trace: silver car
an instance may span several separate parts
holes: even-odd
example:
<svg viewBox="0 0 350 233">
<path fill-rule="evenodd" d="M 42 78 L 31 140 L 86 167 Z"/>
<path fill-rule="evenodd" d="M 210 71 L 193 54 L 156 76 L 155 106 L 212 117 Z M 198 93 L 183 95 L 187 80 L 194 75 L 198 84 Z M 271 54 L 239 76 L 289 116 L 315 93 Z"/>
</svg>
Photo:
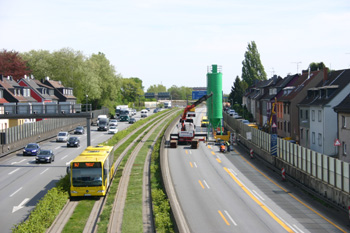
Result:
<svg viewBox="0 0 350 233">
<path fill-rule="evenodd" d="M 67 142 L 69 138 L 69 133 L 65 131 L 61 131 L 63 132 L 59 132 L 56 138 L 56 142 Z"/>
</svg>

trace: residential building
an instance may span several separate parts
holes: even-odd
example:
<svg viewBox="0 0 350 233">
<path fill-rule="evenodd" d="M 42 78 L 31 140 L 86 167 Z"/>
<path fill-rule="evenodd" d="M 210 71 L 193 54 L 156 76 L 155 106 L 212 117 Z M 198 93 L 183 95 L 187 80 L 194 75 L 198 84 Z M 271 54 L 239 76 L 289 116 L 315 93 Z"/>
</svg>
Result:
<svg viewBox="0 0 350 233">
<path fill-rule="evenodd" d="M 338 150 L 338 159 L 339 159 L 345 162 L 350 163 L 350 93 L 341 103 L 334 107 L 334 110 L 337 114 L 337 118 L 338 132 L 337 139 L 340 144 L 340 145 L 335 148 Z"/>
<path fill-rule="evenodd" d="M 301 143 L 305 146 L 309 144 L 309 148 L 320 153 L 331 156 L 338 156 L 337 147 L 334 146 L 334 142 L 338 136 L 337 114 L 333 108 L 343 101 L 350 92 L 350 69 L 333 71 L 327 74 L 326 71 L 323 79 L 313 88 L 309 88 L 306 97 L 299 104 L 299 113 L 300 121 L 304 123 L 300 127 L 300 138 L 306 139 Z"/>
</svg>

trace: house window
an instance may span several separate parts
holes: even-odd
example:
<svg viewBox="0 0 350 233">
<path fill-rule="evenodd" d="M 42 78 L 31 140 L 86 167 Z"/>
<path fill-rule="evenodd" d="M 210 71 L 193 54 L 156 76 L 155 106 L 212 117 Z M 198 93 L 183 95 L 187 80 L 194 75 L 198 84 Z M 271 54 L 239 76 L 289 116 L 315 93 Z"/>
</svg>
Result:
<svg viewBox="0 0 350 233">
<path fill-rule="evenodd" d="M 284 121 L 284 130 L 286 133 L 286 121 Z"/>
<path fill-rule="evenodd" d="M 312 110 L 312 121 L 315 121 L 315 110 Z"/>
<path fill-rule="evenodd" d="M 308 110 L 306 110 L 305 113 L 305 117 L 308 121 Z"/>
<path fill-rule="evenodd" d="M 344 116 L 342 116 L 342 128 L 346 128 L 346 117 Z"/>
<path fill-rule="evenodd" d="M 290 105 L 287 105 L 287 114 L 291 113 L 290 112 Z"/>
<path fill-rule="evenodd" d="M 290 133 L 290 122 L 288 122 L 288 133 Z"/>
<path fill-rule="evenodd" d="M 303 139 L 303 128 L 301 128 L 300 131 L 300 138 Z"/>
<path fill-rule="evenodd" d="M 346 155 L 347 155 L 347 151 L 346 144 L 343 140 L 342 145 L 343 143 L 343 154 Z"/>
<path fill-rule="evenodd" d="M 300 113 L 300 117 L 302 120 L 303 116 L 303 110 L 301 108 Z"/>
<path fill-rule="evenodd" d="M 312 143 L 315 144 L 315 132 L 312 132 Z"/>
<path fill-rule="evenodd" d="M 318 110 L 318 121 L 321 122 L 322 120 L 322 114 L 321 116 L 322 111 L 320 110 Z"/>
<path fill-rule="evenodd" d="M 286 114 L 286 104 L 285 106 L 284 104 L 283 109 L 284 114 Z"/>
<path fill-rule="evenodd" d="M 318 135 L 318 145 L 321 146 L 322 146 L 322 135 L 320 132 Z"/>
</svg>

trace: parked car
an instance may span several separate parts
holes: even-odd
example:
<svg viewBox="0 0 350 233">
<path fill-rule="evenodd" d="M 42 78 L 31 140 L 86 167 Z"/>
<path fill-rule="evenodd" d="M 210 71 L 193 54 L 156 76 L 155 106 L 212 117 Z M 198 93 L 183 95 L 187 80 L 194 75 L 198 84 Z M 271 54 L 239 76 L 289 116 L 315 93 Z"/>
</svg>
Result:
<svg viewBox="0 0 350 233">
<path fill-rule="evenodd" d="M 243 123 L 248 125 L 250 123 L 249 120 L 242 120 Z"/>
<path fill-rule="evenodd" d="M 67 142 L 67 147 L 79 147 L 80 145 L 80 139 L 77 137 L 69 137 L 68 141 Z"/>
<path fill-rule="evenodd" d="M 37 154 L 36 159 L 36 163 L 43 162 L 49 163 L 53 162 L 55 158 L 54 154 L 52 150 L 42 150 Z"/>
<path fill-rule="evenodd" d="M 35 143 L 30 143 L 26 145 L 23 151 L 23 156 L 28 155 L 36 155 L 40 152 L 40 148 L 39 144 Z"/>
<path fill-rule="evenodd" d="M 136 122 L 136 119 L 134 118 L 130 118 L 129 120 L 129 124 L 132 124 Z"/>
<path fill-rule="evenodd" d="M 74 131 L 74 134 L 84 134 L 85 130 L 83 126 L 77 126 Z"/>
<path fill-rule="evenodd" d="M 115 119 L 113 119 L 109 121 L 109 126 L 117 126 L 118 125 L 118 121 Z"/>
<path fill-rule="evenodd" d="M 67 142 L 69 137 L 69 133 L 65 131 L 61 131 L 63 132 L 59 132 L 56 138 L 56 142 Z"/>
<path fill-rule="evenodd" d="M 118 130 L 117 126 L 110 126 L 108 130 L 108 134 L 114 134 L 118 132 Z"/>
</svg>

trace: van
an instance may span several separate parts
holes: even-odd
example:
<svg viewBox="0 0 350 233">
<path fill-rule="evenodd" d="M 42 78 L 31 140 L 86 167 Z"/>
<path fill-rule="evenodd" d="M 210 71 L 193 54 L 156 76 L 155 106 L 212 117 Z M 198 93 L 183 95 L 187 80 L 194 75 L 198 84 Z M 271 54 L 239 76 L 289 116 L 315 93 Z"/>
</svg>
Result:
<svg viewBox="0 0 350 233">
<path fill-rule="evenodd" d="M 141 117 L 144 118 L 142 117 L 147 117 L 148 115 L 148 110 L 145 109 L 141 111 Z"/>
</svg>

